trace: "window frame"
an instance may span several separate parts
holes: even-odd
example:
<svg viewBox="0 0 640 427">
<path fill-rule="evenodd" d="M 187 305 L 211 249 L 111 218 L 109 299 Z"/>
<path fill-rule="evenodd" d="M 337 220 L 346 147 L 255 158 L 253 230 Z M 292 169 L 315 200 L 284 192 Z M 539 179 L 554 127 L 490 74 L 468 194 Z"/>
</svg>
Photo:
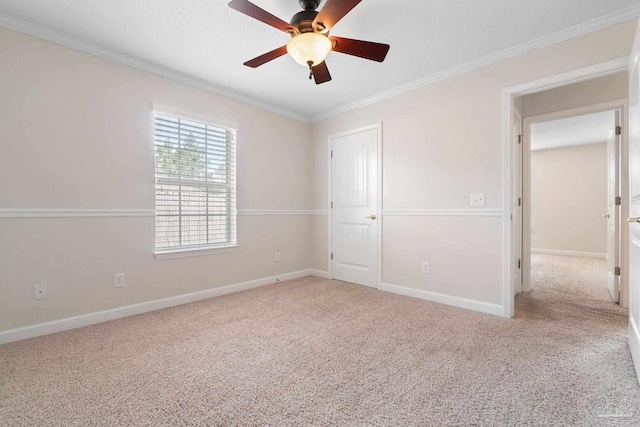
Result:
<svg viewBox="0 0 640 427">
<path fill-rule="evenodd" d="M 182 114 L 170 113 L 157 109 L 153 109 L 151 118 L 154 166 L 154 239 L 153 254 L 156 259 L 166 259 L 234 252 L 238 246 L 237 235 L 237 184 L 236 173 L 237 161 L 236 157 L 237 149 L 237 128 L 231 127 L 221 124 L 216 124 Z M 173 246 L 165 248 L 158 248 L 158 218 L 166 215 L 158 215 L 158 189 L 159 185 L 169 185 L 179 187 L 178 194 L 182 195 L 182 186 L 189 186 L 208 190 L 212 188 L 224 188 L 227 193 L 226 204 L 222 209 L 224 215 L 209 214 L 209 198 L 206 199 L 207 212 L 204 216 L 208 226 L 208 222 L 212 217 L 219 216 L 226 218 L 227 229 L 226 234 L 227 238 L 224 243 L 209 243 Z M 208 131 L 209 127 L 224 131 L 224 138 L 225 162 L 231 161 L 225 168 L 225 174 L 226 184 L 214 183 L 205 177 L 200 180 L 193 177 L 167 177 L 166 175 L 158 176 L 158 149 L 159 145 L 158 128 L 159 120 L 176 120 L 179 125 L 182 121 L 189 122 Z M 198 151 L 208 157 L 209 139 L 205 137 L 203 149 Z M 178 216 L 180 225 L 183 217 L 190 216 L 182 213 L 183 206 L 178 201 L 177 205 L 180 212 Z M 178 150 L 182 149 L 182 134 L 179 129 L 177 133 L 178 139 Z M 178 233 L 181 242 L 184 231 L 179 224 Z M 178 169 L 178 175 L 182 175 L 182 169 Z"/>
</svg>

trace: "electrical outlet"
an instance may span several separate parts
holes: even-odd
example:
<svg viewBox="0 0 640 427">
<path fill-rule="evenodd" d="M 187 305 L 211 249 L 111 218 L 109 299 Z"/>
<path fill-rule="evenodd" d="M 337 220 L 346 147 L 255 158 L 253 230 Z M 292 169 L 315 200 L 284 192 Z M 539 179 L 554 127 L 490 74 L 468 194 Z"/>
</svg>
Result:
<svg viewBox="0 0 640 427">
<path fill-rule="evenodd" d="M 430 263 L 428 262 L 423 262 L 421 263 L 422 269 L 422 274 L 430 274 Z"/>
<path fill-rule="evenodd" d="M 536 234 L 534 236 L 534 240 L 537 241 L 541 240 L 540 239 L 540 235 Z"/>
<path fill-rule="evenodd" d="M 123 287 L 125 286 L 125 277 L 124 273 L 118 273 L 113 275 L 113 286 L 114 288 Z"/>
<path fill-rule="evenodd" d="M 472 193 L 470 196 L 470 206 L 475 207 L 483 207 L 486 205 L 485 200 L 485 193 Z"/>
<path fill-rule="evenodd" d="M 281 260 L 281 254 L 280 252 L 276 252 L 275 255 L 275 262 L 280 262 Z"/>
<path fill-rule="evenodd" d="M 39 300 L 48 298 L 47 297 L 47 285 L 45 284 L 35 284 L 34 287 L 34 300 Z"/>
</svg>

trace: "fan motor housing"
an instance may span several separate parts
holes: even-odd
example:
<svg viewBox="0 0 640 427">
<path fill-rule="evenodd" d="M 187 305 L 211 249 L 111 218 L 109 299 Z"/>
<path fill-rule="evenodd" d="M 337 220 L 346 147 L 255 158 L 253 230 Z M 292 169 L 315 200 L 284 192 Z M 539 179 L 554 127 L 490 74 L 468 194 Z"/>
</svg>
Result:
<svg viewBox="0 0 640 427">
<path fill-rule="evenodd" d="M 320 3 L 320 0 L 299 0 L 299 3 L 301 7 L 305 10 L 313 10 L 317 9 Z"/>
<path fill-rule="evenodd" d="M 312 32 L 313 28 L 312 24 L 318 12 L 314 10 L 305 10 L 297 13 L 291 18 L 290 24 L 298 29 L 300 33 L 308 32 Z"/>
</svg>

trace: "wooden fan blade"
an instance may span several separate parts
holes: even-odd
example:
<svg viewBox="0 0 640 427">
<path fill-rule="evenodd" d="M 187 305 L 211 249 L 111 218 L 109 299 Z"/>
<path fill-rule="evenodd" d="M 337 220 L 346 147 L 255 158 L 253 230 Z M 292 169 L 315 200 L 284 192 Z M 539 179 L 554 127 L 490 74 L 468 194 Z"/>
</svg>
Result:
<svg viewBox="0 0 640 427">
<path fill-rule="evenodd" d="M 328 31 L 352 9 L 358 4 L 359 4 L 361 0 L 328 0 L 316 17 L 313 22 L 313 28 L 317 29 L 319 25 L 323 28 L 322 32 Z"/>
<path fill-rule="evenodd" d="M 379 62 L 383 62 L 390 48 L 389 44 L 384 44 L 366 41 L 337 37 L 329 37 L 333 44 L 333 51 L 355 56 Z"/>
<path fill-rule="evenodd" d="M 313 76 L 316 84 L 321 84 L 327 82 L 331 80 L 331 76 L 325 61 L 313 67 L 312 68 Z"/>
<path fill-rule="evenodd" d="M 244 65 L 252 68 L 256 68 L 262 65 L 287 53 L 286 46 L 281 47 L 269 52 L 255 58 L 244 63 Z"/>
<path fill-rule="evenodd" d="M 282 31 L 288 32 L 293 30 L 293 27 L 288 23 L 275 16 L 255 5 L 246 0 L 232 0 L 228 5 L 233 9 L 278 29 Z"/>
</svg>

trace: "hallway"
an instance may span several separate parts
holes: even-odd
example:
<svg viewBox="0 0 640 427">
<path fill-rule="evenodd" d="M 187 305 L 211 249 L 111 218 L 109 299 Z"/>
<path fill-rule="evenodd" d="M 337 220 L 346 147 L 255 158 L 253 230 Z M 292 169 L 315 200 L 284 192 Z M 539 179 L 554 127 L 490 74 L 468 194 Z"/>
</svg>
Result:
<svg viewBox="0 0 640 427">
<path fill-rule="evenodd" d="M 580 306 L 588 310 L 596 308 L 610 309 L 612 315 L 624 316 L 626 322 L 627 310 L 621 308 L 612 301 L 606 286 L 607 276 L 607 269 L 606 260 L 602 259 L 532 253 L 531 293 L 530 297 L 555 303 L 562 303 Z"/>
</svg>

